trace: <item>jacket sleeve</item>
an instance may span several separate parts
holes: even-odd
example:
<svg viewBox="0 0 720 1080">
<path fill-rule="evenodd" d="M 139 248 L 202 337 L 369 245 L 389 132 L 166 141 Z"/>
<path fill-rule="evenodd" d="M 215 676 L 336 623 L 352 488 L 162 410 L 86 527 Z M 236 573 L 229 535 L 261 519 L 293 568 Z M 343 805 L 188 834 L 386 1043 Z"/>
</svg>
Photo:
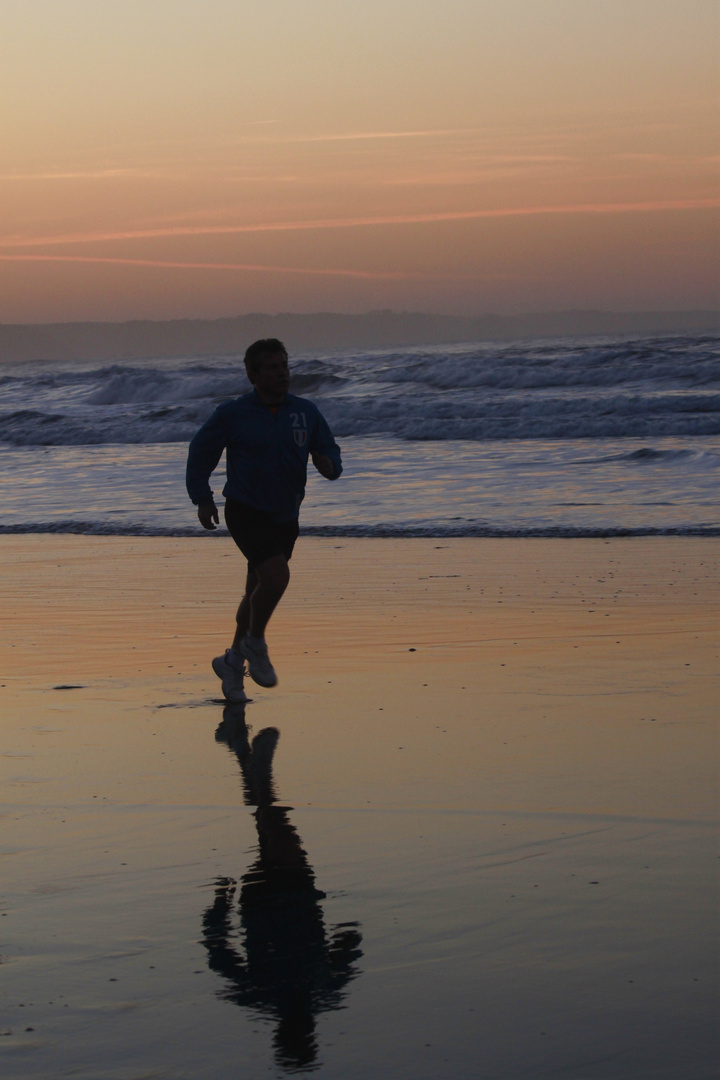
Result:
<svg viewBox="0 0 720 1080">
<path fill-rule="evenodd" d="M 186 486 L 190 499 L 196 506 L 213 501 L 213 493 L 209 484 L 209 478 L 219 462 L 227 440 L 226 411 L 220 405 L 197 433 L 190 443 L 186 471 Z"/>
<path fill-rule="evenodd" d="M 335 469 L 334 475 L 329 479 L 336 480 L 342 473 L 343 469 L 340 449 L 334 439 L 328 424 L 321 413 L 317 409 L 317 423 L 310 442 L 310 451 L 327 455 L 333 462 Z"/>
</svg>

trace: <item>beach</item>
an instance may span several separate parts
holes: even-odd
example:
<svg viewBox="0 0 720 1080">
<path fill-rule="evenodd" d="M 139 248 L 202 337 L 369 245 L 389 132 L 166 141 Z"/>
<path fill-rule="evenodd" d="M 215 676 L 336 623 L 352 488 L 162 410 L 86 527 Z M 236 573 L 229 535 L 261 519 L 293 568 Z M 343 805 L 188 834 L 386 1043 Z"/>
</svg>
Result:
<svg viewBox="0 0 720 1080">
<path fill-rule="evenodd" d="M 716 1080 L 720 1058 L 718 648 L 720 500 L 720 332 L 717 164 L 717 3 L 584 0 L 423 3 L 40 2 L 4 4 L 0 236 L 0 1080 L 681 1080 Z"/>
<path fill-rule="evenodd" d="M 251 687 L 247 709 L 226 709 L 209 660 L 228 646 L 243 565 L 228 538 L 2 535 L 0 667 L 3 725 L 2 1059 L 6 1077 L 253 1077 L 313 1070 L 334 1080 L 373 1074 L 409 1078 L 710 1078 L 717 1061 L 716 858 L 712 843 L 717 804 L 716 541 L 695 537 L 548 539 L 303 537 L 293 558 L 291 585 L 269 628 L 268 642 L 281 681 L 274 691 Z"/>
</svg>

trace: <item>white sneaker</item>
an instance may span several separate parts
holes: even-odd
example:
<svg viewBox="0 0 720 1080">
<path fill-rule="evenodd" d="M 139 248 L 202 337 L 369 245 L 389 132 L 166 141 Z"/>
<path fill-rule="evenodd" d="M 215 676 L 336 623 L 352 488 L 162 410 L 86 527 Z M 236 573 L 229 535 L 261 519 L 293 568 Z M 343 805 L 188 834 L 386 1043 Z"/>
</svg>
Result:
<svg viewBox="0 0 720 1080">
<path fill-rule="evenodd" d="M 245 703 L 248 699 L 244 689 L 244 680 L 245 670 L 244 665 L 240 668 L 233 667 L 228 661 L 228 649 L 225 654 L 212 660 L 212 669 L 221 680 L 223 694 L 228 701 L 237 704 Z"/>
<path fill-rule="evenodd" d="M 267 647 L 264 641 L 257 647 L 249 643 L 247 635 L 240 643 L 239 650 L 247 661 L 250 676 L 258 685 L 269 688 L 277 684 L 277 675 L 269 659 Z"/>
</svg>

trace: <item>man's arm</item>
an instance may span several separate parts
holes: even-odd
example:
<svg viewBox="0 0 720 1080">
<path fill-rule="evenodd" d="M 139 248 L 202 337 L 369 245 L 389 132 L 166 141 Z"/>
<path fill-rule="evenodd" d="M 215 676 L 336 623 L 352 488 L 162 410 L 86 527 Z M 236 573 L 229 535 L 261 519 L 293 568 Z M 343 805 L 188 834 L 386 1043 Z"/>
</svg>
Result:
<svg viewBox="0 0 720 1080">
<path fill-rule="evenodd" d="M 317 411 L 317 421 L 310 445 L 310 453 L 314 466 L 321 475 L 330 480 L 336 480 L 343 472 L 340 450 L 333 437 L 329 427 L 323 416 Z"/>
<path fill-rule="evenodd" d="M 198 508 L 198 518 L 204 528 L 212 531 L 219 519 L 209 482 L 209 478 L 219 462 L 226 444 L 226 425 L 224 411 L 221 406 L 216 410 L 191 441 L 188 454 L 186 473 L 186 487 L 191 500 Z"/>
</svg>

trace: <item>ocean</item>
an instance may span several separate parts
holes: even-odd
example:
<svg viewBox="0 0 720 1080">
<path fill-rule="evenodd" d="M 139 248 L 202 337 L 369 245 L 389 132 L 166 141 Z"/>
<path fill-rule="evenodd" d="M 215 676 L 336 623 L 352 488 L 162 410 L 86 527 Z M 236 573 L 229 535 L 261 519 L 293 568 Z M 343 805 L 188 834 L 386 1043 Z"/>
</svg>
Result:
<svg viewBox="0 0 720 1080">
<path fill-rule="evenodd" d="M 292 391 L 317 402 L 342 448 L 345 471 L 338 483 L 329 484 L 311 471 L 300 521 L 304 534 L 348 536 L 543 536 L 720 535 L 717 493 L 720 467 L 720 339 L 715 335 L 569 338 L 294 354 L 291 358 Z M 201 531 L 183 485 L 187 443 L 217 404 L 249 390 L 240 355 L 112 363 L 42 361 L 0 366 L 0 455 L 3 467 L 3 502 L 0 533 L 53 532 L 119 535 L 196 535 Z M 224 482 L 222 461 L 212 483 L 218 499 Z"/>
</svg>

